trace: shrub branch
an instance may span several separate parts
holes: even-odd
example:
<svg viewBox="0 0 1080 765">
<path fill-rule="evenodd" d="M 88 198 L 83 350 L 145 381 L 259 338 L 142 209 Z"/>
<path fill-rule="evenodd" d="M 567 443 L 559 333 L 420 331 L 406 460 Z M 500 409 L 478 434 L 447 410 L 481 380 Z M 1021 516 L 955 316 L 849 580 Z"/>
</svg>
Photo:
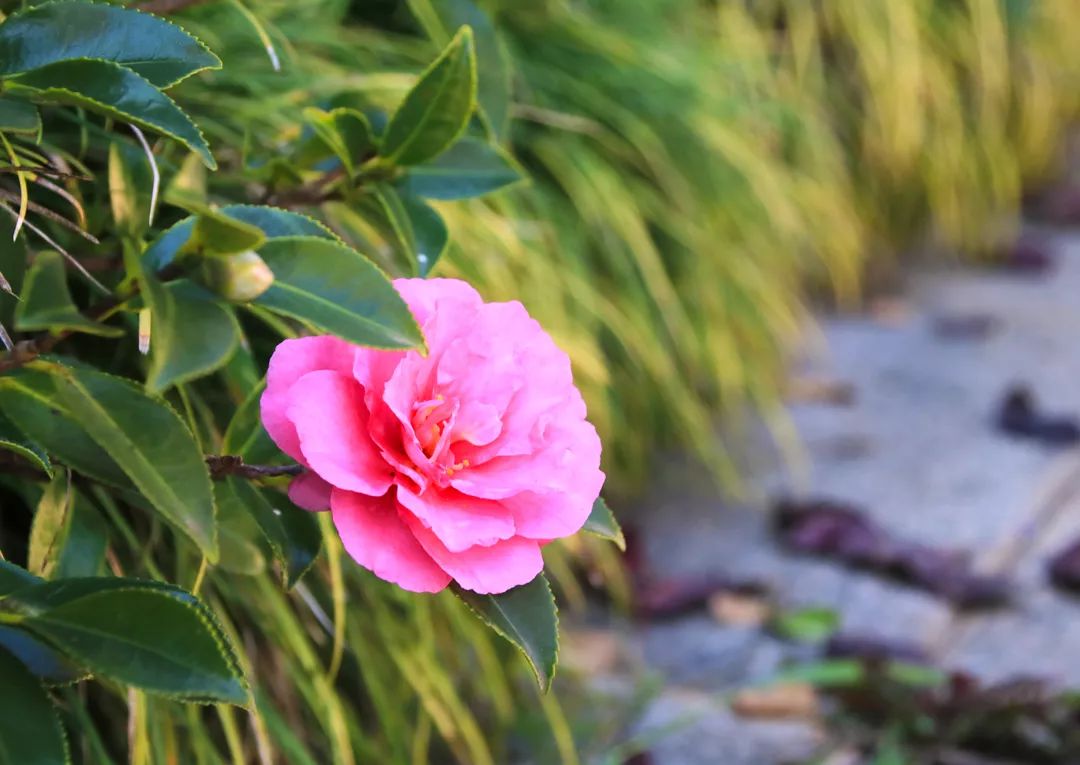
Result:
<svg viewBox="0 0 1080 765">
<path fill-rule="evenodd" d="M 221 480 L 229 476 L 235 476 L 250 479 L 254 479 L 284 476 L 296 476 L 303 472 L 303 466 L 296 464 L 270 466 L 245 464 L 241 456 L 230 455 L 206 456 L 206 462 L 209 468 L 211 476 L 214 480 Z"/>
</svg>

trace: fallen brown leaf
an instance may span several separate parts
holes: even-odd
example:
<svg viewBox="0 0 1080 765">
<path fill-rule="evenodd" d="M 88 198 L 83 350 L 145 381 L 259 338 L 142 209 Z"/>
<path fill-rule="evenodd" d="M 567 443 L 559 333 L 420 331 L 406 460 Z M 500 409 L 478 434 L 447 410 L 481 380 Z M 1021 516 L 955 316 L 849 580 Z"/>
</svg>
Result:
<svg viewBox="0 0 1080 765">
<path fill-rule="evenodd" d="M 735 714 L 744 717 L 776 719 L 806 719 L 818 716 L 820 707 L 819 698 L 813 686 L 807 683 L 786 683 L 760 688 L 745 689 L 737 693 L 730 705 Z"/>
</svg>

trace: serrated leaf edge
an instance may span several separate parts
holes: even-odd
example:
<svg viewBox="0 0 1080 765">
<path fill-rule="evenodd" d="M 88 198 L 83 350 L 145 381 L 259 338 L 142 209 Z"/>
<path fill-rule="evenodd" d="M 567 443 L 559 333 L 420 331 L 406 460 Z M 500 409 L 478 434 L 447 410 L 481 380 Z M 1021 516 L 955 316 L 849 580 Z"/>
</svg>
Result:
<svg viewBox="0 0 1080 765">
<path fill-rule="evenodd" d="M 459 600 L 486 625 L 512 645 L 517 651 L 523 655 L 543 692 L 548 692 L 556 675 L 561 648 L 561 642 L 558 638 L 560 622 L 560 617 L 553 591 L 546 576 L 542 572 L 537 576 L 542 578 L 550 601 L 555 618 L 556 641 L 555 652 L 549 672 L 546 677 L 542 677 L 539 669 L 521 643 L 512 638 L 501 628 L 490 620 L 467 600 L 459 596 Z M 494 602 L 494 594 L 482 595 L 468 591 L 473 595 L 480 597 L 490 597 Z M 505 612 L 499 606 L 499 610 L 505 617 Z"/>
<path fill-rule="evenodd" d="M 58 402 L 48 399 L 26 385 L 11 377 L 0 378 L 0 386 L 6 385 L 18 389 L 25 395 L 31 396 L 44 406 L 51 409 L 56 409 Z M 120 489 L 128 489 L 133 487 L 119 484 L 105 475 L 80 469 L 76 471 L 108 486 Z M 85 433 L 85 428 L 75 420 L 70 418 L 70 412 L 64 406 L 64 412 L 72 422 Z M 87 432 L 87 437 L 93 440 Z M 58 464 L 67 464 L 62 462 Z M 18 427 L 18 423 L 14 424 Z"/>
<path fill-rule="evenodd" d="M 272 210 L 292 216 L 302 218 L 315 225 L 327 234 L 327 238 L 348 246 L 343 239 L 324 223 L 313 217 L 296 211 L 270 205 L 244 204 L 231 204 L 220 207 L 220 211 L 228 215 L 230 210 L 241 209 Z M 267 240 L 270 241 L 284 237 L 273 237 L 267 234 Z M 321 238 L 313 236 L 309 238 Z"/>
<path fill-rule="evenodd" d="M 469 75 L 472 93 L 470 115 L 476 108 L 476 94 L 478 81 L 476 60 L 472 28 L 466 25 L 458 31 L 444 49 L 417 78 L 416 83 L 422 82 L 436 68 L 454 52 L 460 38 L 467 49 L 466 57 L 470 71 Z M 415 139 L 416 131 L 390 154 L 385 156 L 386 161 L 393 163 L 409 146 Z M 464 133 L 468 125 L 468 119 L 464 119 L 457 132 L 447 141 L 443 150 L 454 144 Z M 384 142 L 402 106 L 412 92 L 411 89 L 401 104 L 391 117 L 383 134 Z M 425 118 L 430 112 L 430 105 L 429 110 L 424 113 Z M 440 151 L 427 159 L 433 159 Z"/>
<path fill-rule="evenodd" d="M 242 329 L 234 310 L 228 305 L 220 301 L 209 301 L 213 303 L 224 312 L 235 331 L 232 335 L 228 350 L 219 360 L 203 365 L 184 374 L 173 378 L 164 386 L 152 385 L 152 371 L 154 367 L 152 360 L 143 389 L 152 396 L 159 397 L 168 389 L 202 377 L 212 373 L 224 366 L 241 345 Z M 160 283 L 163 289 L 168 289 L 167 283 Z M 151 354 L 155 353 L 153 343 L 151 349 Z M 154 278 L 152 275 L 144 278 Z M 163 403 L 169 404 L 162 399 Z"/>
<path fill-rule="evenodd" d="M 139 393 L 153 400 L 168 410 L 186 433 L 197 446 L 198 441 L 185 420 L 162 396 L 146 392 L 136 381 L 96 369 L 91 369 L 94 373 L 126 384 Z M 74 384 L 74 379 L 71 368 L 56 360 L 31 362 L 30 366 L 35 367 L 51 375 L 57 374 L 56 370 L 62 370 L 62 375 Z M 213 547 L 216 551 L 219 545 L 217 522 L 218 511 L 213 495 L 212 484 L 208 470 L 203 462 L 211 504 L 213 519 L 211 541 Z M 202 547 L 186 528 L 172 519 L 167 518 L 171 525 L 185 535 L 202 553 Z M 153 504 L 131 478 L 134 487 L 141 497 L 152 505 Z M 84 392 L 82 393 L 100 409 L 93 397 Z M 117 463 L 121 470 L 127 475 L 126 471 Z M 96 442 L 93 436 L 88 433 L 89 437 Z M 132 450 L 138 452 L 137 448 Z"/>
<path fill-rule="evenodd" d="M 338 239 L 332 242 L 320 237 L 300 235 L 268 239 L 267 244 L 286 240 L 293 241 L 305 241 L 324 244 L 331 243 L 361 258 L 387 280 L 392 285 L 393 280 L 381 267 L 361 252 Z M 421 328 L 406 303 L 406 311 L 409 317 L 410 326 L 415 329 L 420 341 L 418 345 L 406 347 L 387 344 L 365 343 L 363 346 L 383 350 L 417 350 L 425 356 L 427 352 L 426 339 Z M 364 322 L 373 326 L 380 327 L 376 323 L 364 317 L 358 317 Z M 282 289 L 290 289 L 276 280 L 273 286 Z M 272 309 L 268 306 L 261 305 L 265 309 L 278 313 L 278 309 Z M 260 305 L 257 298 L 253 304 Z"/>
<path fill-rule="evenodd" d="M 42 67 L 10 77 L 10 84 L 29 92 L 45 95 L 52 93 L 68 94 L 96 106 L 116 119 L 136 124 L 156 133 L 169 137 L 197 153 L 209 170 L 217 170 L 217 164 L 202 131 L 194 121 L 168 94 L 135 71 L 108 59 L 92 58 L 73 58 L 55 62 L 46 66 L 53 66 L 64 63 L 90 62 L 101 63 L 126 72 L 142 81 L 155 90 L 176 109 L 191 126 L 199 138 L 201 145 L 195 145 L 171 131 L 140 118 L 123 112 L 110 105 L 81 93 L 62 86 L 43 88 L 20 83 L 18 78 L 48 67 Z"/>
<path fill-rule="evenodd" d="M 244 691 L 249 703 L 251 699 L 251 688 L 237 656 L 227 639 L 224 630 L 208 606 L 194 594 L 173 585 L 153 580 L 124 579 L 136 586 L 121 586 L 95 592 L 64 602 L 64 605 L 108 593 L 127 592 L 150 593 L 170 598 L 194 613 L 210 634 L 221 657 Z M 161 697 L 200 703 L 233 702 L 223 697 L 191 693 L 175 693 L 138 685 L 134 686 Z M 80 653 L 58 645 L 46 636 L 33 629 L 33 616 L 28 616 L 24 622 L 26 630 L 33 633 L 47 644 L 85 666 L 88 662 Z"/>
<path fill-rule="evenodd" d="M 132 6 L 116 6 L 109 3 L 100 3 L 96 2 L 84 3 L 80 2 L 77 4 L 106 5 L 128 12 L 150 17 L 158 21 L 173 27 L 194 41 L 206 53 L 216 60 L 217 64 L 200 67 L 181 77 L 157 87 L 163 90 L 174 86 L 196 74 L 205 71 L 215 71 L 223 69 L 223 63 L 219 56 L 211 50 L 203 40 L 180 25 L 160 15 L 144 11 Z M 31 12 L 47 6 L 60 5 L 75 5 L 77 0 L 50 0 L 21 9 L 9 15 L 0 25 L 12 19 L 16 19 Z M 4 77 L 13 77 L 33 70 L 26 70 L 22 72 L 5 74 Z M 131 68 L 124 62 L 111 61 L 125 68 Z M 71 59 L 58 59 L 55 63 L 62 61 L 81 60 L 78 58 Z"/>
</svg>

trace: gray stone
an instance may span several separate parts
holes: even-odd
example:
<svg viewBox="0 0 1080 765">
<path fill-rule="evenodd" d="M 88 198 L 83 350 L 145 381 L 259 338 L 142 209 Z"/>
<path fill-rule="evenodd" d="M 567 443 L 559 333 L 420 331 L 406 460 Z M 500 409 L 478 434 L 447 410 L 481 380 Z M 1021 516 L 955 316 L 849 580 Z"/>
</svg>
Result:
<svg viewBox="0 0 1080 765">
<path fill-rule="evenodd" d="M 781 765 L 807 760 L 822 742 L 823 734 L 815 724 L 802 721 L 773 721 L 749 720 L 735 717 L 722 700 L 706 694 L 673 689 L 661 695 L 651 704 L 637 727 L 636 736 L 647 744 L 654 761 L 659 765 Z"/>
<path fill-rule="evenodd" d="M 1005 436 L 993 427 L 1002 392 L 1015 383 L 1028 384 L 1045 410 L 1080 416 L 1080 234 L 1056 236 L 1061 258 L 1056 272 L 1045 279 L 972 268 L 923 272 L 912 278 L 909 312 L 893 311 L 888 322 L 861 315 L 832 317 L 821 321 L 823 344 L 804 352 L 794 365 L 800 373 L 853 385 L 854 396 L 849 406 L 799 402 L 787 408 L 787 421 L 798 438 L 779 450 L 755 438 L 740 440 L 737 450 L 748 455 L 745 477 L 750 500 L 737 502 L 720 495 L 711 481 L 689 461 L 672 458 L 663 464 L 655 490 L 627 515 L 638 525 L 649 570 L 658 577 L 684 577 L 715 573 L 770 583 L 783 607 L 822 606 L 838 610 L 844 630 L 922 643 L 950 667 L 964 668 L 991 680 L 1018 674 L 1041 674 L 1080 686 L 1080 602 L 1047 587 L 1045 559 L 1080 534 L 1080 450 L 1058 451 Z M 811 744 L 815 734 L 805 725 L 751 723 L 731 716 L 715 694 L 768 677 L 799 653 L 753 629 L 723 626 L 704 614 L 642 626 L 639 639 L 645 663 L 665 677 L 669 687 L 646 712 L 642 729 L 656 730 L 692 711 L 697 720 L 660 738 L 653 751 L 659 765 L 780 762 Z M 1019 596 L 1012 610 L 963 617 L 932 596 L 827 562 L 792 556 L 777 548 L 769 531 L 766 499 L 780 493 L 834 497 L 863 507 L 875 521 L 897 535 L 936 546 L 969 550 L 976 568 L 1015 576 Z M 940 316 L 989 316 L 993 327 L 983 338 L 959 339 L 934 331 Z"/>
</svg>

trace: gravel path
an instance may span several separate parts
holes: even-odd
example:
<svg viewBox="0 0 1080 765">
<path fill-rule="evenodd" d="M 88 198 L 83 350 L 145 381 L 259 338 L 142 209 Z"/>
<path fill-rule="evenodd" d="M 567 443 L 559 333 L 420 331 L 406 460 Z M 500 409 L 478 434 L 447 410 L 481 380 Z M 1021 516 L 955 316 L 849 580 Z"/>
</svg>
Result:
<svg viewBox="0 0 1080 765">
<path fill-rule="evenodd" d="M 1053 450 L 998 434 L 992 423 L 1002 393 L 1016 382 L 1029 385 L 1045 410 L 1080 416 L 1080 234 L 1048 233 L 1059 258 L 1054 272 L 1039 276 L 973 269 L 939 271 L 915 276 L 903 302 L 877 315 L 823 320 L 821 351 L 808 353 L 799 375 L 850 383 L 854 395 L 851 404 L 793 403 L 789 415 L 803 445 L 801 463 L 780 471 L 778 456 L 759 449 L 748 482 L 757 501 L 738 504 L 720 497 L 693 466 L 667 464 L 653 494 L 634 511 L 649 568 L 663 577 L 719 573 L 768 581 L 785 607 L 820 606 L 838 610 L 844 630 L 918 642 L 949 668 L 963 668 L 989 680 L 1019 673 L 1046 674 L 1080 687 L 1080 604 L 1047 588 L 1043 569 L 1046 557 L 1080 534 L 1080 450 Z M 705 613 L 640 627 L 626 635 L 645 668 L 662 674 L 666 686 L 647 711 L 640 730 L 659 730 L 677 720 L 687 721 L 652 747 L 655 765 L 767 765 L 798 760 L 819 740 L 820 732 L 802 723 L 748 722 L 734 718 L 721 701 L 722 692 L 771 676 L 792 654 L 792 647 L 762 636 L 757 629 L 723 626 Z M 768 532 L 764 499 L 780 492 L 833 497 L 857 504 L 888 530 L 918 542 L 971 550 L 978 570 L 1013 575 L 1019 587 L 1018 605 L 1006 612 L 963 618 L 934 597 L 829 563 L 784 554 Z M 942 321 L 990 325 L 984 337 L 947 337 L 939 330 Z"/>
</svg>

